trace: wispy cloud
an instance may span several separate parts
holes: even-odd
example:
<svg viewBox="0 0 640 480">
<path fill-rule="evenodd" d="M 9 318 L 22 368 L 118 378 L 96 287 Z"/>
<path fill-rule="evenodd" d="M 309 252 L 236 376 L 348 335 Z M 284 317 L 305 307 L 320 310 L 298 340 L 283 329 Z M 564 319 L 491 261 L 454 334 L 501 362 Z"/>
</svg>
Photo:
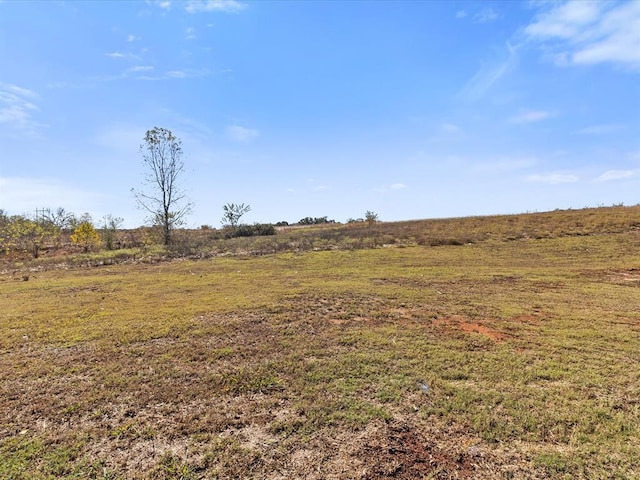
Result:
<svg viewBox="0 0 640 480">
<path fill-rule="evenodd" d="M 127 37 L 127 42 L 132 42 L 136 41 L 141 40 L 141 37 L 136 36 L 132 34 L 129 34 Z"/>
<path fill-rule="evenodd" d="M 595 125 L 587 127 L 581 129 L 576 131 L 575 133 L 583 135 L 603 135 L 608 134 L 624 129 L 624 126 L 619 124 L 603 124 L 599 125 Z"/>
<path fill-rule="evenodd" d="M 544 183 L 551 184 L 555 184 L 574 183 L 580 180 L 576 175 L 571 174 L 555 173 L 551 173 L 549 174 L 536 174 L 527 176 L 527 181 L 532 182 Z"/>
<path fill-rule="evenodd" d="M 391 191 L 400 191 L 405 189 L 409 187 L 406 184 L 398 182 L 399 183 L 394 183 L 390 185 L 384 185 L 373 189 L 373 191 L 381 193 L 385 193 Z"/>
<path fill-rule="evenodd" d="M 521 112 L 514 116 L 509 119 L 510 123 L 517 124 L 524 124 L 538 122 L 549 118 L 555 115 L 547 111 L 541 110 L 527 110 Z"/>
<path fill-rule="evenodd" d="M 193 40 L 197 38 L 195 32 L 195 28 L 191 27 L 188 27 L 185 32 L 186 37 L 185 35 L 186 40 Z"/>
<path fill-rule="evenodd" d="M 170 0 L 147 0 L 147 4 L 150 4 L 164 10 L 170 10 L 172 5 Z"/>
<path fill-rule="evenodd" d="M 468 14 L 467 13 L 465 10 L 458 10 L 456 13 L 456 18 L 461 19 L 467 17 Z"/>
<path fill-rule="evenodd" d="M 130 72 L 136 73 L 137 72 L 148 72 L 154 70 L 154 67 L 149 65 L 137 65 L 139 66 L 134 66 L 127 70 Z"/>
<path fill-rule="evenodd" d="M 19 86 L 0 82 L 0 124 L 6 125 L 5 128 L 19 130 L 25 133 L 34 134 L 37 126 L 43 126 L 33 120 L 32 116 L 38 109 L 34 102 L 38 96 L 36 92 Z"/>
<path fill-rule="evenodd" d="M 504 50 L 500 53 L 501 59 L 483 62 L 481 63 L 481 67 L 477 73 L 470 79 L 462 90 L 461 97 L 468 100 L 477 100 L 483 97 L 491 88 L 495 84 L 508 72 L 514 67 L 517 61 L 517 57 L 516 48 L 507 42 Z"/>
<path fill-rule="evenodd" d="M 246 5 L 236 0 L 189 0 L 185 8 L 188 13 L 215 12 L 236 13 L 246 8 Z"/>
<path fill-rule="evenodd" d="M 259 131 L 257 130 L 244 127 L 237 125 L 231 125 L 226 128 L 226 133 L 227 137 L 236 142 L 248 142 L 255 139 L 259 136 Z"/>
<path fill-rule="evenodd" d="M 180 80 L 207 77 L 210 73 L 208 69 L 191 69 L 171 70 L 156 74 L 145 73 L 155 69 L 151 66 L 140 66 L 127 70 L 123 76 L 119 77 L 120 78 L 128 77 L 133 72 L 139 74 L 133 78 L 140 80 L 152 81 L 167 80 Z M 133 69 L 139 69 L 136 71 Z"/>
<path fill-rule="evenodd" d="M 605 182 L 612 181 L 621 180 L 633 177 L 639 174 L 638 170 L 608 170 L 603 173 L 595 179 L 595 182 Z"/>
<path fill-rule="evenodd" d="M 633 69 L 640 70 L 640 2 L 635 1 L 625 2 L 602 2 L 568 1 L 561 3 L 542 4 L 544 9 L 536 16 L 535 20 L 524 29 L 525 36 L 538 43 L 551 52 L 551 56 L 557 64 L 563 65 L 613 63 Z"/>
<path fill-rule="evenodd" d="M 137 55 L 136 55 L 130 52 L 123 52 L 116 51 L 112 52 L 108 52 L 104 54 L 106 56 L 110 58 L 118 60 L 122 59 L 132 61 L 139 61 L 142 59 Z"/>
<path fill-rule="evenodd" d="M 499 14 L 491 8 L 484 8 L 473 17 L 476 23 L 485 23 L 493 21 L 499 18 Z"/>
</svg>

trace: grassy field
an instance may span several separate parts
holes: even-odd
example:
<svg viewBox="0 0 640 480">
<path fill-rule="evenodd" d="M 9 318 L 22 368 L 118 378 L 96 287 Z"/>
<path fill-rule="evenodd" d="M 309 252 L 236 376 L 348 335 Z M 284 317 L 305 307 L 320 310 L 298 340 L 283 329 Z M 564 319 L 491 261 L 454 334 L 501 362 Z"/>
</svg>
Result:
<svg viewBox="0 0 640 480">
<path fill-rule="evenodd" d="M 149 263 L 133 262 L 81 268 L 82 262 L 34 263 L 4 269 L 0 282 L 0 479 L 94 478 L 99 479 L 251 479 L 640 478 L 640 246 L 640 209 L 620 207 L 544 214 L 388 224 L 371 227 L 336 227 L 281 233 L 270 239 L 239 239 L 225 245 L 233 255 Z"/>
</svg>

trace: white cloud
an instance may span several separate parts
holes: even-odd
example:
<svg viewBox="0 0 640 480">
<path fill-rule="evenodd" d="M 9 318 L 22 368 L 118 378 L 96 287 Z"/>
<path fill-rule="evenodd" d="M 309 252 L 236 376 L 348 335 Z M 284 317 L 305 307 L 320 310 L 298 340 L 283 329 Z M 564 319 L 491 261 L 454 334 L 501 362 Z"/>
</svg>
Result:
<svg viewBox="0 0 640 480">
<path fill-rule="evenodd" d="M 32 118 L 32 114 L 40 109 L 31 101 L 35 99 L 39 96 L 31 90 L 11 84 L 7 84 L 0 82 L 0 124 L 5 124 L 10 128 L 21 130 L 24 133 L 34 133 L 35 128 L 42 125 L 35 122 Z"/>
<path fill-rule="evenodd" d="M 608 170 L 599 176 L 594 180 L 597 182 L 605 182 L 609 181 L 620 180 L 632 177 L 638 174 L 638 170 Z"/>
<path fill-rule="evenodd" d="M 184 80 L 190 78 L 201 78 L 209 75 L 209 71 L 205 69 L 201 70 L 186 69 L 184 70 L 172 70 L 156 75 L 139 75 L 135 78 L 138 80 L 147 80 L 151 81 L 166 80 Z M 142 67 L 149 71 L 155 68 L 150 66 L 148 67 Z M 130 69 L 127 70 L 127 74 L 134 71 Z M 143 70 L 138 70 L 137 73 L 143 73 Z M 119 77 L 117 78 L 122 78 L 126 77 L 126 74 Z"/>
<path fill-rule="evenodd" d="M 531 123 L 538 122 L 544 120 L 553 116 L 550 112 L 541 110 L 526 110 L 528 111 L 523 111 L 516 115 L 510 118 L 510 123 L 519 124 Z"/>
<path fill-rule="evenodd" d="M 110 58 L 118 60 L 123 59 L 130 61 L 141 61 L 141 57 L 130 52 L 123 52 L 116 51 L 112 52 L 108 52 L 104 54 L 106 56 Z"/>
<path fill-rule="evenodd" d="M 217 12 L 236 13 L 246 8 L 246 5 L 236 0 L 189 0 L 186 6 L 186 10 L 188 13 L 211 12 Z"/>
<path fill-rule="evenodd" d="M 226 133 L 229 138 L 234 141 L 239 142 L 248 142 L 258 137 L 260 132 L 257 130 L 244 127 L 236 125 L 231 125 L 226 128 Z"/>
<path fill-rule="evenodd" d="M 151 71 L 155 68 L 153 66 L 143 65 L 138 65 L 140 66 L 134 66 L 132 67 L 127 71 L 132 72 L 146 72 Z"/>
<path fill-rule="evenodd" d="M 15 85 L 2 83 L 0 81 L 0 87 L 7 92 L 23 97 L 30 98 L 34 98 L 38 97 L 38 94 L 28 89 L 20 87 Z"/>
<path fill-rule="evenodd" d="M 195 30 L 193 27 L 188 27 L 190 28 L 187 28 L 185 33 L 186 35 L 185 39 L 190 40 L 196 39 Z"/>
<path fill-rule="evenodd" d="M 491 8 L 485 8 L 475 15 L 474 16 L 474 21 L 477 23 L 485 23 L 493 21 L 499 18 L 498 13 Z"/>
<path fill-rule="evenodd" d="M 528 36 L 536 38 L 550 38 L 557 37 L 569 39 L 579 34 L 584 31 L 585 27 L 595 22 L 601 14 L 601 9 L 603 5 L 596 2 L 576 1 L 570 1 L 562 4 L 540 14 L 536 17 L 536 21 L 525 28 L 525 32 Z"/>
<path fill-rule="evenodd" d="M 624 127 L 618 124 L 604 124 L 600 125 L 595 125 L 583 128 L 574 133 L 585 135 L 602 135 L 612 133 L 616 131 L 622 130 Z"/>
<path fill-rule="evenodd" d="M 184 71 L 180 70 L 173 70 L 171 71 L 167 71 L 165 75 L 168 78 L 186 78 L 188 74 Z"/>
<path fill-rule="evenodd" d="M 399 191 L 408 188 L 406 184 L 398 182 L 390 185 L 385 185 L 378 187 L 374 188 L 373 191 L 381 193 L 385 193 L 391 191 Z"/>
<path fill-rule="evenodd" d="M 103 75 L 89 78 L 89 81 L 101 83 L 123 80 L 132 78 L 138 80 L 149 81 L 178 80 L 194 78 L 201 78 L 206 76 L 210 73 L 207 69 L 197 70 L 192 69 L 176 70 L 172 70 L 161 73 L 154 73 L 155 67 L 150 65 L 134 65 L 118 74 L 110 75 Z M 74 86 L 69 84 L 62 84 L 58 85 L 50 85 L 56 87 Z"/>
<path fill-rule="evenodd" d="M 150 1 L 148 0 L 147 3 L 151 3 L 151 4 L 156 6 L 161 9 L 166 10 L 170 10 L 171 8 L 171 1 L 169 0 L 156 0 Z"/>
<path fill-rule="evenodd" d="M 562 65 L 612 63 L 640 70 L 640 1 L 619 2 L 607 2 L 567 1 L 559 5 L 553 3 L 551 9 L 546 9 L 538 15 L 535 20 L 524 29 L 524 34 L 530 39 L 541 43 L 546 49 L 550 49 L 555 62 Z"/>
<path fill-rule="evenodd" d="M 461 18 L 465 18 L 468 15 L 466 11 L 464 10 L 458 10 L 456 13 L 456 18 L 461 19 Z"/>
<path fill-rule="evenodd" d="M 138 37 L 132 34 L 129 34 L 127 37 L 127 42 L 133 42 L 141 39 L 141 37 Z"/>
<path fill-rule="evenodd" d="M 477 100 L 484 96 L 494 84 L 498 82 L 503 76 L 513 68 L 517 61 L 517 55 L 516 48 L 508 42 L 506 44 L 506 57 L 496 61 L 486 62 L 482 62 L 480 70 L 470 79 L 462 90 L 461 96 L 468 100 Z M 502 51 L 501 56 L 505 57 Z"/>
<path fill-rule="evenodd" d="M 154 70 L 154 66 L 139 66 L 127 70 L 124 75 L 119 76 L 114 79 L 126 78 L 129 74 L 134 73 L 138 74 L 135 78 L 139 80 L 152 81 L 200 78 L 205 77 L 211 73 L 206 69 L 196 70 L 192 69 L 176 70 L 172 70 L 153 75 L 144 73 Z"/>
<path fill-rule="evenodd" d="M 551 174 L 536 174 L 527 176 L 527 181 L 532 182 L 554 184 L 573 183 L 578 181 L 579 179 L 576 175 L 570 174 L 553 173 Z"/>
</svg>

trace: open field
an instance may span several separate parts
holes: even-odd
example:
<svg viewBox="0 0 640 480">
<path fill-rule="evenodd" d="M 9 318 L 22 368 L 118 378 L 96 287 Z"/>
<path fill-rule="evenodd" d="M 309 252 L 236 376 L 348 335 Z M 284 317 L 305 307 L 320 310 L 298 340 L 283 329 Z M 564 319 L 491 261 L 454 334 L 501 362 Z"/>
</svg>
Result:
<svg viewBox="0 0 640 480">
<path fill-rule="evenodd" d="M 640 237 L 638 207 L 380 225 L 333 248 L 340 227 L 293 232 L 265 239 L 236 239 L 227 248 L 238 255 L 148 263 L 124 263 L 88 268 L 61 266 L 29 272 L 29 281 L 22 281 L 21 266 L 5 269 L 0 284 L 0 478 L 190 479 L 241 478 L 255 479 L 582 478 L 640 478 Z"/>
</svg>

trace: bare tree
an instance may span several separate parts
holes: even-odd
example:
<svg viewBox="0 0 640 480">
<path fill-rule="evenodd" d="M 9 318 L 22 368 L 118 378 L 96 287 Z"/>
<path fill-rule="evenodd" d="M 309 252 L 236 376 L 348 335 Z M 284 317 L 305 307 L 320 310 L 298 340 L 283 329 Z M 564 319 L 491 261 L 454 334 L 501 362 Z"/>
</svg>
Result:
<svg viewBox="0 0 640 480">
<path fill-rule="evenodd" d="M 75 219 L 75 215 L 71 212 L 67 212 L 64 208 L 60 207 L 53 211 L 49 209 L 44 210 L 43 215 L 43 219 L 51 224 L 58 229 L 63 230 L 71 227 L 75 223 L 77 223 L 77 219 Z"/>
<path fill-rule="evenodd" d="M 140 147 L 143 163 L 146 168 L 145 181 L 148 187 L 147 191 L 134 192 L 138 204 L 152 215 L 151 221 L 162 228 L 164 245 L 169 245 L 171 241 L 171 233 L 174 228 L 184 223 L 185 216 L 191 212 L 192 205 L 188 200 L 185 193 L 179 188 L 179 180 L 184 170 L 184 165 L 182 161 L 182 153 L 181 140 L 174 136 L 171 131 L 163 128 L 156 127 L 147 131 L 144 139 L 145 143 Z"/>
</svg>

